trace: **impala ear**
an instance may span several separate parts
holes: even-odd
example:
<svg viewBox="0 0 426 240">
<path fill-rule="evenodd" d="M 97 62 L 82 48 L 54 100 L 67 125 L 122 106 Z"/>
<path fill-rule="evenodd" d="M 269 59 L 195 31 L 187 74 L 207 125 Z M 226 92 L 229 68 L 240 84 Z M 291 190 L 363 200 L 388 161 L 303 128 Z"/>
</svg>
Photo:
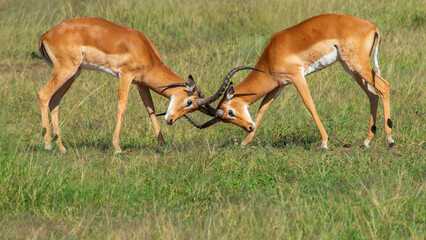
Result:
<svg viewBox="0 0 426 240">
<path fill-rule="evenodd" d="M 230 101 L 234 96 L 234 91 L 233 82 L 231 82 L 228 87 L 226 91 L 226 101 Z"/>
<path fill-rule="evenodd" d="M 189 92 L 194 92 L 195 86 L 195 82 L 192 76 L 193 75 L 189 75 L 187 80 L 185 84 Z"/>
</svg>

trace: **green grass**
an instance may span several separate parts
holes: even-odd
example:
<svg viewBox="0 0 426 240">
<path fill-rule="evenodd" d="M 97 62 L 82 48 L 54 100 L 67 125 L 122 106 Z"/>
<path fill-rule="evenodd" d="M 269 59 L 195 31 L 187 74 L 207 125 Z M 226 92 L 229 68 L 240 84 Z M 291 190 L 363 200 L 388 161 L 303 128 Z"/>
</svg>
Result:
<svg viewBox="0 0 426 240">
<path fill-rule="evenodd" d="M 110 0 L 94 1 L 0 0 L 0 239 L 152 239 L 424 239 L 426 227 L 425 190 L 425 141 L 426 109 L 424 76 L 426 67 L 424 53 L 426 8 L 416 0 L 376 1 L 306 1 L 302 0 L 276 1 L 150 1 Z M 320 151 L 320 135 L 311 117 L 294 87 L 287 87 L 266 114 L 252 144 L 244 149 L 237 145 L 247 134 L 236 126 L 221 123 L 205 130 L 194 129 L 183 118 L 170 127 L 161 119 L 160 124 L 167 143 L 164 147 L 158 146 L 148 117 L 136 90 L 131 90 L 120 139 L 124 153 L 120 158 L 113 157 L 112 139 L 117 103 L 117 80 L 99 72 L 83 72 L 61 102 L 60 117 L 64 144 L 68 152 L 62 155 L 56 147 L 51 151 L 44 151 L 41 133 L 41 119 L 37 93 L 50 78 L 52 70 L 32 53 L 38 53 L 37 45 L 39 37 L 46 31 L 67 18 L 83 16 L 96 16 L 140 30 L 153 41 L 163 60 L 173 71 L 184 78 L 192 73 L 199 87 L 207 94 L 214 92 L 227 72 L 238 65 L 254 65 L 270 36 L 274 33 L 319 13 L 338 13 L 355 15 L 375 23 L 383 33 L 379 60 L 383 77 L 391 83 L 391 112 L 394 123 L 393 135 L 396 145 L 392 150 L 388 149 L 383 129 L 383 112 L 379 109 L 377 134 L 369 149 L 360 147 L 367 133 L 369 108 L 368 97 L 338 64 L 307 78 L 319 115 L 330 137 L 329 151 Z M 167 109 L 168 99 L 153 94 L 157 112 Z M 247 73 L 239 73 L 232 79 L 238 84 Z M 254 117 L 258 103 L 249 108 Z M 202 120 L 208 119 L 197 112 L 196 117 Z"/>
</svg>

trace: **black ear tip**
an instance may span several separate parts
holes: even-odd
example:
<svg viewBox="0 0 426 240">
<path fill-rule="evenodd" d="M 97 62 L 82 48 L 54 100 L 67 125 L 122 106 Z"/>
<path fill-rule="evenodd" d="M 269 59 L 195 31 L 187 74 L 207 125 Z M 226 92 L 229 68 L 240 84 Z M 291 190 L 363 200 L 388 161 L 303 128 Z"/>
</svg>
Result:
<svg viewBox="0 0 426 240">
<path fill-rule="evenodd" d="M 192 75 L 190 74 L 188 77 L 188 78 L 193 79 Z"/>
</svg>

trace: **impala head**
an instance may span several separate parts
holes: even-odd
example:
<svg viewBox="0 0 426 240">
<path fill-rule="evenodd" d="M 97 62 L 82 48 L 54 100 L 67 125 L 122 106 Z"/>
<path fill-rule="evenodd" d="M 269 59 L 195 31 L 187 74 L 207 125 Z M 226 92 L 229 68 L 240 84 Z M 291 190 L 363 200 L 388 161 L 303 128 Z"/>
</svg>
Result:
<svg viewBox="0 0 426 240">
<path fill-rule="evenodd" d="M 252 132 L 255 128 L 255 124 L 252 119 L 248 110 L 248 104 L 240 99 L 234 97 L 234 90 L 233 83 L 231 82 L 223 98 L 219 104 L 218 109 L 223 111 L 223 115 L 220 117 L 221 121 L 228 123 L 232 123 L 243 128 L 245 131 Z"/>
<path fill-rule="evenodd" d="M 198 109 L 198 104 L 197 100 L 199 100 L 200 96 L 198 92 L 194 81 L 191 75 L 190 75 L 185 83 L 177 83 L 164 86 L 158 88 L 169 87 L 178 87 L 170 97 L 170 102 L 166 113 L 165 114 L 165 118 L 166 122 L 170 125 L 174 123 L 178 119 L 183 116 L 187 113 L 192 112 Z"/>
<path fill-rule="evenodd" d="M 260 70 L 255 68 L 243 66 L 235 68 L 228 73 L 218 91 L 212 96 L 208 98 L 204 98 L 204 97 L 200 90 L 199 92 L 203 100 L 202 101 L 198 100 L 198 105 L 202 107 L 202 105 L 206 104 L 206 110 L 210 116 L 214 116 L 214 118 L 203 124 L 198 123 L 198 122 L 188 115 L 184 115 L 194 126 L 201 129 L 209 127 L 215 124 L 220 121 L 229 122 L 241 127 L 247 131 L 250 132 L 254 131 L 255 127 L 255 124 L 252 120 L 248 110 L 249 105 L 238 97 L 234 98 L 234 89 L 232 81 L 228 87 L 224 96 L 216 109 L 212 108 L 209 104 L 219 98 L 223 93 L 231 78 L 233 74 L 240 70 L 246 69 L 250 69 L 262 72 L 264 72 Z"/>
</svg>

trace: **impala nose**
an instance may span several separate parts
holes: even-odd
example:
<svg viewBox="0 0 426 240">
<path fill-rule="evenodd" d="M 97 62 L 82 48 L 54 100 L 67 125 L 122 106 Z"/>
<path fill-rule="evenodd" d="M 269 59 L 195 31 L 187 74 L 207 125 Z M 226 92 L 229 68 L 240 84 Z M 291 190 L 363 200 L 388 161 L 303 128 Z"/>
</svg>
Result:
<svg viewBox="0 0 426 240">
<path fill-rule="evenodd" d="M 249 132 L 253 132 L 254 130 L 254 129 L 251 125 L 248 130 Z"/>
<path fill-rule="evenodd" d="M 165 116 L 165 120 L 168 125 L 172 125 L 173 124 L 173 120 L 170 115 L 171 114 L 166 114 Z"/>
</svg>

